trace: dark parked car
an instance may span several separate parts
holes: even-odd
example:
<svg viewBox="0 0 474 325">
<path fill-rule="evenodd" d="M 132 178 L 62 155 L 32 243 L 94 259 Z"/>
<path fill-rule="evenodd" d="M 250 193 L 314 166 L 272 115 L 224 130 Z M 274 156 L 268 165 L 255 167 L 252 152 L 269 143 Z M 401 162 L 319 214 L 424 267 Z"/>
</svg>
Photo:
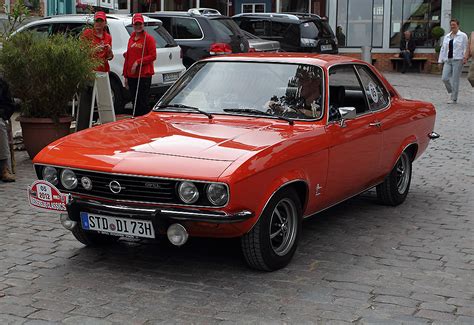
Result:
<svg viewBox="0 0 474 325">
<path fill-rule="evenodd" d="M 232 17 L 240 28 L 264 39 L 279 41 L 282 50 L 292 52 L 311 52 L 333 54 L 338 54 L 337 41 L 335 35 L 326 20 L 317 15 L 300 13 L 285 13 L 281 14 L 269 13 L 256 13 L 254 14 L 240 14 Z"/>
<path fill-rule="evenodd" d="M 221 15 L 217 13 L 202 13 L 194 8 L 186 12 L 172 12 L 166 11 L 151 13 L 143 13 L 149 17 L 158 19 L 162 21 L 164 27 L 168 30 L 175 40 L 181 46 L 183 53 L 183 63 L 187 68 L 195 62 L 203 58 L 213 55 L 236 53 L 243 53 L 249 51 L 249 43 L 235 22 L 229 17 Z"/>
</svg>

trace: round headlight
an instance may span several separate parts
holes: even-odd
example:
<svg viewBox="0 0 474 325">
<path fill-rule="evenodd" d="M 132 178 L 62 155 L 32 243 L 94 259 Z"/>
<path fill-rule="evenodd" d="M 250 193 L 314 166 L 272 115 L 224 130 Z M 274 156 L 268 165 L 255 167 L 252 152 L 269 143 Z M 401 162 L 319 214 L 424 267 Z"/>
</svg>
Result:
<svg viewBox="0 0 474 325">
<path fill-rule="evenodd" d="M 218 206 L 224 205 L 227 202 L 228 198 L 228 192 L 226 186 L 222 184 L 214 184 L 214 183 L 207 186 L 207 197 L 212 204 Z"/>
<path fill-rule="evenodd" d="M 199 198 L 199 192 L 197 188 L 193 183 L 189 182 L 181 182 L 178 188 L 178 193 L 180 198 L 184 203 L 191 204 L 196 202 Z"/>
<path fill-rule="evenodd" d="M 56 168 L 47 166 L 43 169 L 42 174 L 43 180 L 44 180 L 54 185 L 57 185 L 58 183 L 58 173 L 56 169 Z"/>
<path fill-rule="evenodd" d="M 78 180 L 77 177 L 73 171 L 69 169 L 64 169 L 61 173 L 61 183 L 64 187 L 65 188 L 69 190 L 76 188 L 78 184 Z"/>
</svg>

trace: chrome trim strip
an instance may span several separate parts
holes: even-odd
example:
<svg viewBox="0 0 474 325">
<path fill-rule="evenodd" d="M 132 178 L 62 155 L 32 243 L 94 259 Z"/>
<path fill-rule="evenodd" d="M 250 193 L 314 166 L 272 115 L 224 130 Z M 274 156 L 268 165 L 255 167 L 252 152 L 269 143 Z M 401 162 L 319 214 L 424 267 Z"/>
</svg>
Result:
<svg viewBox="0 0 474 325">
<path fill-rule="evenodd" d="M 109 172 L 111 173 L 106 172 L 90 170 L 85 169 L 66 166 L 53 165 L 38 163 L 33 166 L 46 166 L 58 168 L 63 169 L 67 168 L 73 170 L 77 170 L 87 172 L 97 173 L 107 175 L 114 175 L 132 177 L 139 177 L 151 179 L 164 180 L 181 181 L 185 181 L 197 183 L 210 184 L 220 184 L 224 185 L 227 189 L 228 193 L 228 199 L 225 205 L 220 206 L 208 205 L 210 206 L 188 205 L 184 203 L 180 204 L 175 203 L 157 202 L 139 201 L 127 200 L 111 199 L 106 197 L 95 195 L 90 195 L 86 193 L 81 193 L 69 191 L 69 193 L 81 196 L 101 198 L 101 199 L 110 200 L 117 202 L 142 203 L 146 204 L 159 205 L 185 206 L 190 207 L 215 208 L 224 208 L 229 204 L 231 197 L 230 187 L 227 183 L 215 181 L 207 181 L 187 179 L 169 178 L 165 177 L 130 174 L 117 173 Z M 202 194 L 207 195 L 207 192 Z"/>
</svg>

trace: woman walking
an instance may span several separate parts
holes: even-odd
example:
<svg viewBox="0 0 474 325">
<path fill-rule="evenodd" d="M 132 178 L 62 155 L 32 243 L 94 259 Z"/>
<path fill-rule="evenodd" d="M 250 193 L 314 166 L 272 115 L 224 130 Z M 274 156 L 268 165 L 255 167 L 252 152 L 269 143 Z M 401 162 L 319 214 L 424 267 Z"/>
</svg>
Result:
<svg viewBox="0 0 474 325">
<path fill-rule="evenodd" d="M 458 99 L 459 82 L 463 65 L 467 61 L 465 57 L 467 49 L 468 38 L 466 34 L 459 29 L 459 21 L 456 19 L 451 19 L 450 24 L 451 32 L 444 37 L 442 46 L 439 57 L 439 63 L 444 63 L 442 75 L 442 80 L 444 83 L 448 93 L 450 96 L 448 104 L 456 104 Z"/>
<path fill-rule="evenodd" d="M 140 116 L 148 113 L 150 109 L 149 104 L 149 96 L 152 76 L 154 73 L 154 62 L 156 59 L 156 43 L 153 37 L 145 31 L 144 20 L 142 14 L 134 14 L 132 20 L 133 27 L 134 31 L 131 35 L 128 43 L 127 52 L 124 54 L 125 58 L 123 73 L 125 80 L 125 85 L 129 88 L 134 109 L 134 116 Z"/>
</svg>

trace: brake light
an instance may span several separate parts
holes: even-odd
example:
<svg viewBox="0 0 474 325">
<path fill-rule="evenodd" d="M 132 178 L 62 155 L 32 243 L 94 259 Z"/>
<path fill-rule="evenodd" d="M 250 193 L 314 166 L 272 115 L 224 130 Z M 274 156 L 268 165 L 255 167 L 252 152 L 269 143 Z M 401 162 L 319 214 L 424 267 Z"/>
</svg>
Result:
<svg viewBox="0 0 474 325">
<path fill-rule="evenodd" d="M 230 45 L 226 43 L 214 43 L 212 44 L 211 44 L 209 52 L 210 52 L 210 55 L 217 55 L 230 54 L 232 53 L 232 49 Z"/>
</svg>

